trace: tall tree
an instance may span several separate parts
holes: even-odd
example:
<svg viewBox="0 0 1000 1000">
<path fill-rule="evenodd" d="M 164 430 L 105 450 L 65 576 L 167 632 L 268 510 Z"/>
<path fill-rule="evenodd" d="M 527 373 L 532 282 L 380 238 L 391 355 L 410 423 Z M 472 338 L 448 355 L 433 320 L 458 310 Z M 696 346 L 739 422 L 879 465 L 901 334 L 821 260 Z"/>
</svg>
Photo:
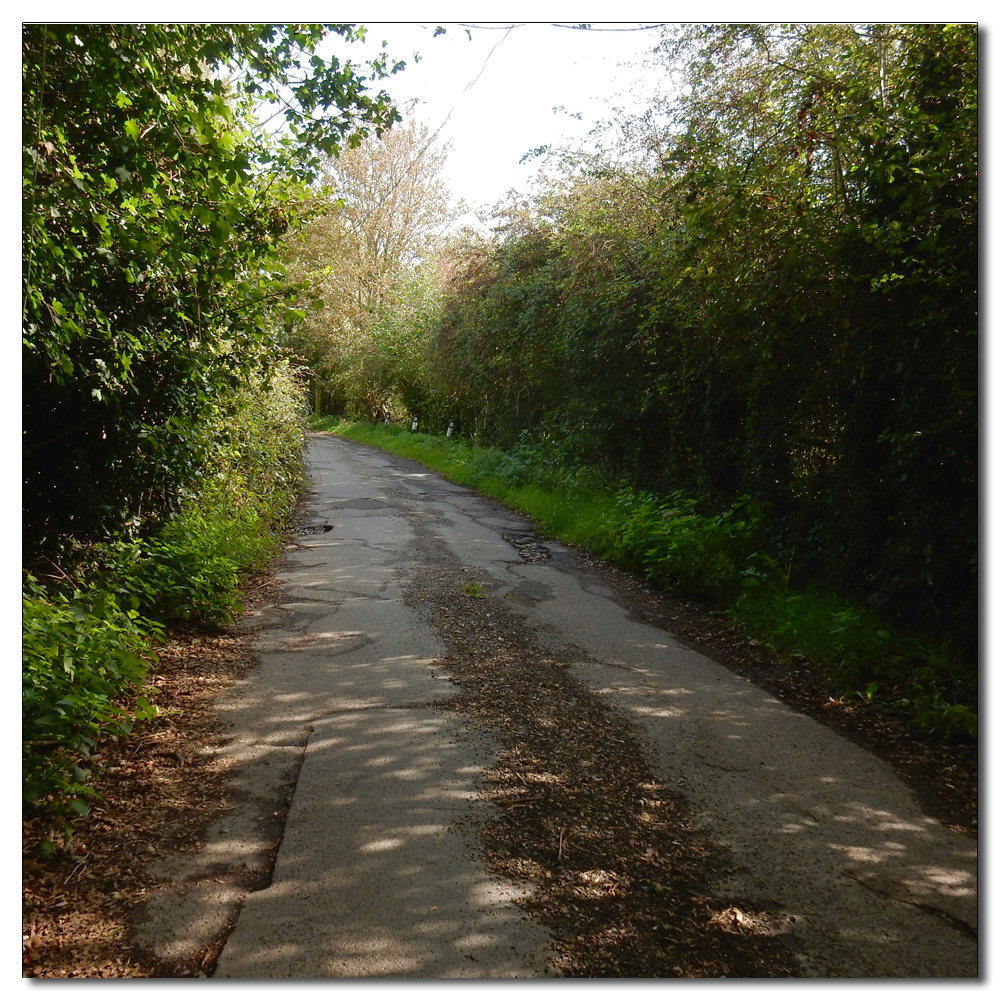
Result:
<svg viewBox="0 0 1000 1000">
<path fill-rule="evenodd" d="M 365 69 L 316 52 L 327 35 L 358 40 L 364 31 L 349 25 L 27 24 L 23 29 L 23 348 L 25 556 L 52 553 L 67 537 L 85 543 L 157 518 L 172 506 L 210 445 L 199 432 L 200 418 L 214 403 L 218 390 L 239 380 L 268 338 L 269 311 L 284 300 L 275 247 L 291 222 L 293 184 L 315 178 L 319 159 L 386 127 L 397 117 L 385 93 L 368 93 L 370 83 L 394 70 L 382 54 Z M 281 133 L 269 138 L 253 112 L 263 103 L 279 109 Z"/>
<path fill-rule="evenodd" d="M 441 176 L 448 149 L 437 145 L 426 127 L 412 120 L 404 126 L 396 126 L 379 138 L 371 137 L 338 157 L 324 159 L 321 177 L 323 193 L 316 206 L 318 215 L 286 241 L 285 254 L 291 276 L 307 284 L 316 306 L 291 338 L 314 372 L 314 392 L 327 392 L 326 406 L 346 407 L 373 417 L 384 411 L 406 381 L 404 357 L 414 361 L 412 337 L 407 334 L 421 310 L 412 294 L 426 304 L 427 285 L 416 279 L 420 268 L 430 260 L 436 242 L 464 208 L 453 206 Z"/>
</svg>

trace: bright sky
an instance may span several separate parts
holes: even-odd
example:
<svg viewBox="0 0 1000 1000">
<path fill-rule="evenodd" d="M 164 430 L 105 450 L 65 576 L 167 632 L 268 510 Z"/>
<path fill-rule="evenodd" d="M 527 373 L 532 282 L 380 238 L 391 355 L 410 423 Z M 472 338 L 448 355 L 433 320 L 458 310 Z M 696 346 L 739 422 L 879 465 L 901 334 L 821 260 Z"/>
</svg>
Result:
<svg viewBox="0 0 1000 1000">
<path fill-rule="evenodd" d="M 364 22 L 369 33 L 363 45 L 342 46 L 344 56 L 358 62 L 375 56 L 383 40 L 391 57 L 407 61 L 407 69 L 383 82 L 386 90 L 400 105 L 417 98 L 416 118 L 451 145 L 445 179 L 456 198 L 464 198 L 473 209 L 494 204 L 512 187 L 523 190 L 539 163 L 518 164 L 527 151 L 563 139 L 583 140 L 594 125 L 613 116 L 614 106 L 634 107 L 637 94 L 650 92 L 663 74 L 641 66 L 643 58 L 660 38 L 658 30 L 574 30 L 531 21 L 509 30 L 507 23 L 475 22 L 490 27 L 466 27 L 450 22 Z M 595 23 L 595 29 L 634 28 L 637 23 Z M 435 25 L 446 27 L 446 34 L 433 38 Z"/>
</svg>

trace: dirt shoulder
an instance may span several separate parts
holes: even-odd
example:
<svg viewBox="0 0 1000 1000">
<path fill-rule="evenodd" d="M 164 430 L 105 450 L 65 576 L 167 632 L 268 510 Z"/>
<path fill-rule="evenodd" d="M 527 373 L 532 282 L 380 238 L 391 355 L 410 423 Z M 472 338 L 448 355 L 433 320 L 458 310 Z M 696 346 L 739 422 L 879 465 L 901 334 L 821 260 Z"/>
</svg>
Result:
<svg viewBox="0 0 1000 1000">
<path fill-rule="evenodd" d="M 252 644 L 256 617 L 277 598 L 277 581 L 264 576 L 253 579 L 245 590 L 245 614 L 235 627 L 208 633 L 172 631 L 160 649 L 148 681 L 157 688 L 156 702 L 166 713 L 126 741 L 108 741 L 97 747 L 90 764 L 98 771 L 95 786 L 101 797 L 68 844 L 60 842 L 52 856 L 39 856 L 39 842 L 43 831 L 38 822 L 24 822 L 23 903 L 23 976 L 45 978 L 105 978 L 171 976 L 179 972 L 147 964 L 135 952 L 129 938 L 130 914 L 158 884 L 145 870 L 150 862 L 199 850 L 205 828 L 230 805 L 226 797 L 227 763 L 213 751 L 227 743 L 223 725 L 214 707 L 217 698 L 255 666 Z M 192 966 L 207 965 L 216 956 L 208 952 L 193 958 Z"/>
<path fill-rule="evenodd" d="M 509 820 L 484 833 L 485 852 L 500 870 L 543 886 L 535 904 L 537 915 L 562 927 L 579 946 L 564 953 L 564 975 L 605 977 L 662 975 L 763 977 L 787 975 L 778 939 L 741 929 L 768 919 L 768 914 L 714 909 L 699 890 L 698 871 L 713 863 L 709 847 L 683 835 L 683 805 L 660 793 L 612 713 L 568 690 L 560 663 L 542 658 L 512 622 L 494 647 L 465 647 L 476 634 L 479 602 L 469 599 L 459 624 L 442 619 L 437 627 L 456 631 L 449 667 L 465 677 L 456 710 L 494 717 L 518 691 L 527 704 L 538 693 L 524 686 L 526 664 L 551 701 L 566 707 L 565 731 L 586 733 L 601 746 L 621 747 L 616 773 L 634 777 L 630 788 L 607 788 L 577 763 L 592 760 L 546 726 L 528 726 L 492 776 L 491 792 Z M 143 871 L 150 861 L 198 850 L 204 829 L 226 809 L 225 768 L 213 750 L 226 742 L 213 702 L 253 667 L 252 640 L 256 622 L 278 598 L 277 582 L 260 577 L 248 588 L 247 613 L 237 627 L 212 635 L 171 634 L 152 675 L 167 714 L 129 742 L 98 747 L 100 801 L 70 843 L 45 860 L 36 856 L 39 828 L 25 824 L 23 941 L 24 977 L 55 978 L 177 977 L 210 970 L 222 942 L 212 942 L 178 968 L 158 968 L 140 959 L 129 940 L 129 915 L 158 884 Z M 805 662 L 780 662 L 705 607 L 652 592 L 641 580 L 583 556 L 585 571 L 613 591 L 635 617 L 663 628 L 886 760 L 914 791 L 928 814 L 973 837 L 977 828 L 977 748 L 916 741 L 883 705 L 851 704 L 823 686 L 819 670 Z M 568 797 L 598 817 L 613 814 L 612 803 L 628 802 L 627 817 L 645 833 L 641 851 L 628 829 L 597 841 L 578 830 L 557 830 L 560 798 Z M 547 852 L 588 852 L 569 881 L 559 874 L 559 860 L 531 854 L 532 837 Z M 478 663 L 486 662 L 503 683 L 490 694 Z M 581 780 L 552 782 L 554 760 Z"/>
</svg>

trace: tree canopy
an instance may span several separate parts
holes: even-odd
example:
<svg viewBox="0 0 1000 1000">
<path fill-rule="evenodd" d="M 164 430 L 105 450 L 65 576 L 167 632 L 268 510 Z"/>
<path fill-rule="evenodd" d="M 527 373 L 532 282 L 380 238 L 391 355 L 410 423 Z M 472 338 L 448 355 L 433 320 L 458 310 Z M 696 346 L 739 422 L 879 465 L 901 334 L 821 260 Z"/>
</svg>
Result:
<svg viewBox="0 0 1000 1000">
<path fill-rule="evenodd" d="M 365 67 L 319 54 L 320 44 L 330 35 L 358 41 L 364 32 L 350 25 L 58 24 L 23 26 L 23 171 L 24 489 L 26 558 L 50 551 L 70 538 L 83 543 L 155 519 L 171 506 L 198 466 L 207 444 L 199 432 L 200 417 L 217 403 L 217 393 L 261 361 L 260 349 L 285 294 L 275 245 L 295 219 L 296 184 L 315 179 L 321 158 L 381 132 L 398 117 L 385 92 L 371 92 L 372 84 L 400 67 L 380 54 Z"/>
<path fill-rule="evenodd" d="M 460 214 L 440 176 L 448 149 L 436 144 L 428 128 L 412 119 L 379 137 L 372 136 L 337 157 L 324 157 L 320 176 L 321 193 L 314 202 L 315 213 L 308 223 L 285 239 L 283 255 L 289 274 L 306 288 L 312 306 L 289 338 L 290 345 L 310 368 L 317 408 L 332 412 L 345 410 L 373 417 L 395 407 L 418 382 L 423 339 L 422 318 L 428 310 L 431 288 L 420 270 L 434 260 L 443 232 Z"/>
</svg>

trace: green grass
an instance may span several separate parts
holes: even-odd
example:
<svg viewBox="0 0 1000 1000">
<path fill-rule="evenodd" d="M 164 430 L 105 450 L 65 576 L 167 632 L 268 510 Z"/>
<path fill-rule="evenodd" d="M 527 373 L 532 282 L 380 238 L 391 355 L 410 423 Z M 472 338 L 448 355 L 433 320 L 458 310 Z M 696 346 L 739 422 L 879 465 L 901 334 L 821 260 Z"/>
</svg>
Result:
<svg viewBox="0 0 1000 1000">
<path fill-rule="evenodd" d="M 525 444 L 509 453 L 396 427 L 321 418 L 310 425 L 421 463 L 459 484 L 469 486 L 530 518 L 541 533 L 587 550 L 643 574 L 658 587 L 723 608 L 750 635 L 770 646 L 781 657 L 802 657 L 823 667 L 833 692 L 862 701 L 877 700 L 892 706 L 921 734 L 947 739 L 978 738 L 976 671 L 961 664 L 946 648 L 900 633 L 873 610 L 843 598 L 821 587 L 793 590 L 774 557 L 762 549 L 762 514 L 745 498 L 722 513 L 704 514 L 695 498 L 638 493 L 579 467 L 570 470 L 549 459 L 537 445 Z"/>
<path fill-rule="evenodd" d="M 477 447 L 459 438 L 446 438 L 406 430 L 400 427 L 357 422 L 346 422 L 333 418 L 313 418 L 310 423 L 313 430 L 328 431 L 418 462 L 440 473 L 453 482 L 470 487 L 529 517 L 542 533 L 570 544 L 592 549 L 602 532 L 606 530 L 606 509 L 613 492 L 600 484 L 596 477 L 571 473 L 557 466 L 542 467 L 528 463 L 522 454 Z"/>
<path fill-rule="evenodd" d="M 801 591 L 780 588 L 744 593 L 731 608 L 734 619 L 748 632 L 780 652 L 824 665 L 830 683 L 850 697 L 870 701 L 877 697 L 894 706 L 919 733 L 945 739 L 978 737 L 977 674 L 949 653 L 947 648 L 898 631 L 872 610 L 845 599 L 820 586 Z"/>
</svg>

